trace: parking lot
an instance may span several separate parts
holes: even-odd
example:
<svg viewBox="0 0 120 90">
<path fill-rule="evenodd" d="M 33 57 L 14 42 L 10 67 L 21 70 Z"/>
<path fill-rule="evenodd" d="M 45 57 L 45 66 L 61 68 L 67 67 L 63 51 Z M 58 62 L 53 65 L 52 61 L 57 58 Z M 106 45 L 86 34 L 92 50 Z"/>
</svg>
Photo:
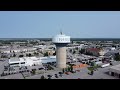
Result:
<svg viewBox="0 0 120 90">
<path fill-rule="evenodd" d="M 50 75 L 52 76 L 51 79 L 119 79 L 115 77 L 113 77 L 107 74 L 109 67 L 112 67 L 110 66 L 103 68 L 98 68 L 98 70 L 94 71 L 94 74 L 93 75 L 89 75 L 88 72 L 90 72 L 87 68 L 87 67 L 76 69 L 79 70 L 81 71 L 79 72 L 80 71 L 76 71 L 76 73 L 71 73 L 70 71 L 69 75 L 65 74 L 66 73 L 62 74 L 62 76 L 58 73 L 63 71 L 61 70 L 56 68 L 55 65 L 56 67 L 55 63 L 51 64 L 50 63 L 50 67 L 48 64 L 43 64 L 41 67 L 40 65 L 36 66 L 30 66 L 26 68 L 22 68 L 20 69 L 19 67 L 15 67 L 14 69 L 11 68 L 10 70 L 6 70 L 5 71 L 4 66 L 8 64 L 8 60 L 4 60 L 6 61 L 0 61 L 0 74 L 2 74 L 4 72 L 8 74 L 4 76 L 0 76 L 0 79 L 39 79 L 42 77 L 40 76 L 45 76 L 46 79 L 50 78 L 47 76 Z M 74 55 L 70 53 L 68 53 L 69 58 L 67 57 L 68 58 L 67 61 L 68 62 L 72 63 L 73 64 L 79 64 L 83 62 L 79 62 L 83 60 L 84 62 L 84 59 L 88 60 L 90 58 L 98 58 L 93 56 L 90 56 L 92 57 L 85 55 L 80 55 L 82 54 L 78 55 L 79 54 Z M 36 71 L 36 72 L 34 75 L 32 71 L 34 68 Z M 54 68 L 52 69 L 50 71 L 50 68 Z M 43 69 L 40 69 L 41 68 Z"/>
</svg>

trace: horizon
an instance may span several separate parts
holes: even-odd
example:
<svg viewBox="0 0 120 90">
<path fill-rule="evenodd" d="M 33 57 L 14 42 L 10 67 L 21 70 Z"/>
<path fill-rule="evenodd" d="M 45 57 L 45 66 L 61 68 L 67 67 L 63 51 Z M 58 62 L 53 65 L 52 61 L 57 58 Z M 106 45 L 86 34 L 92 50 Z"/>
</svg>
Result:
<svg viewBox="0 0 120 90">
<path fill-rule="evenodd" d="M 70 38 L 72 42 L 73 41 L 120 41 L 120 38 Z M 21 40 L 19 41 L 24 40 L 22 41 L 27 40 L 46 40 L 44 41 L 48 40 L 46 41 L 50 40 L 51 42 L 52 38 L 0 38 L 0 41 L 16 41 L 17 39 L 17 41 Z"/>
<path fill-rule="evenodd" d="M 85 38 L 89 39 L 94 38 L 120 38 L 120 30 L 119 32 L 120 27 L 119 22 L 120 24 L 120 11 L 0 11 L 0 38 L 23 38 L 53 38 L 51 37 L 57 34 L 62 30 L 63 33 L 70 36 L 72 38 L 79 38 L 83 39 Z"/>
</svg>

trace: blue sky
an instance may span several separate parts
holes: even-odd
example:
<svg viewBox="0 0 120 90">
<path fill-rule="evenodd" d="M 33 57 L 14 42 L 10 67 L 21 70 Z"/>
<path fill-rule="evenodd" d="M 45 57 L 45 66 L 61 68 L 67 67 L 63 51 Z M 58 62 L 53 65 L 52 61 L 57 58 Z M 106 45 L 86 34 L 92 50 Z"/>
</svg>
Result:
<svg viewBox="0 0 120 90">
<path fill-rule="evenodd" d="M 120 38 L 120 11 L 0 11 L 0 38 L 50 38 L 55 35 L 59 33 L 61 29 L 66 35 L 70 35 L 73 38 Z"/>
</svg>

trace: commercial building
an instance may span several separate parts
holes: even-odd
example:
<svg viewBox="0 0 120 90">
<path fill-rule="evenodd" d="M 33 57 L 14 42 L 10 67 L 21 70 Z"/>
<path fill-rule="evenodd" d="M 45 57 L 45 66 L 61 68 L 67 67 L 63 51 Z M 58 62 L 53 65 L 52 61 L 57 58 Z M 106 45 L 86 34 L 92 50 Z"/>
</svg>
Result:
<svg viewBox="0 0 120 90">
<path fill-rule="evenodd" d="M 119 78 L 120 78 L 120 63 L 119 65 L 113 66 L 109 68 L 109 75 Z"/>
<path fill-rule="evenodd" d="M 86 51 L 87 52 L 91 53 L 95 56 L 99 56 L 100 49 L 98 48 L 87 48 Z"/>
<path fill-rule="evenodd" d="M 9 65 L 12 66 L 19 66 L 20 67 L 25 66 L 29 66 L 38 65 L 42 64 L 40 60 L 41 59 L 39 59 L 35 57 L 24 57 L 22 58 L 13 58 L 9 59 Z"/>
<path fill-rule="evenodd" d="M 20 67 L 24 66 L 28 66 L 41 65 L 42 63 L 55 62 L 56 62 L 56 56 L 52 56 L 48 57 L 39 57 L 41 58 L 33 57 L 27 57 L 17 58 L 13 58 L 9 59 L 8 65 L 9 63 L 9 65 L 14 67 L 15 66 L 19 66 Z"/>
</svg>

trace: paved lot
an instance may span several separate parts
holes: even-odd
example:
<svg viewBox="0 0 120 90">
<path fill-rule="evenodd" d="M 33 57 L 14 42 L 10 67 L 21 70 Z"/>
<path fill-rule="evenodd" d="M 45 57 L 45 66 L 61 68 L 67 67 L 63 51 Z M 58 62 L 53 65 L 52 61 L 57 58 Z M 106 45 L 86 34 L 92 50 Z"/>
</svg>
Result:
<svg viewBox="0 0 120 90">
<path fill-rule="evenodd" d="M 58 73 L 59 72 L 63 71 L 62 70 L 54 69 L 56 70 L 47 71 L 47 73 L 43 74 L 33 75 L 35 76 L 26 77 L 26 79 L 40 79 L 42 75 L 45 75 L 46 78 L 48 78 L 47 75 L 53 75 L 52 79 L 79 79 L 77 78 L 84 79 L 119 79 L 117 78 L 116 78 L 107 74 L 106 73 L 111 66 L 103 68 L 99 68 L 98 71 L 94 71 L 94 74 L 93 75 L 89 75 L 88 72 L 89 72 L 87 68 L 78 69 L 81 71 L 79 72 L 77 72 L 73 74 L 74 73 L 70 73 L 70 75 L 63 74 L 63 75 L 61 78 Z M 18 74 L 10 75 L 1 77 L 0 75 L 0 80 L 1 79 L 24 79 L 23 75 L 20 73 Z M 4 61 L 0 61 L 0 74 L 2 73 L 4 69 L 4 65 L 7 64 L 8 61 L 6 60 L 7 61 L 2 62 Z M 55 74 L 58 74 L 59 78 L 55 78 Z M 78 57 L 80 57 L 79 55 Z"/>
<path fill-rule="evenodd" d="M 15 74 L 6 76 L 0 77 L 0 79 L 24 79 L 21 73 L 17 73 L 19 74 Z"/>
<path fill-rule="evenodd" d="M 111 76 L 105 73 L 106 72 L 107 72 L 109 67 L 105 67 L 107 68 L 99 68 L 97 72 L 96 70 L 93 75 L 89 75 L 88 72 L 89 72 L 87 68 L 83 68 L 79 71 L 81 72 L 77 72 L 73 74 L 73 73 L 68 74 L 70 75 L 63 74 L 63 75 L 61 78 L 58 73 L 60 71 L 49 71 L 46 73 L 45 74 L 46 79 L 47 77 L 48 79 L 47 75 L 53 75 L 52 79 L 79 79 L 77 78 L 84 79 L 118 79 L 118 78 Z M 28 79 L 40 79 L 41 76 L 44 75 L 44 74 L 39 74 L 41 75 L 36 75 L 29 77 L 25 78 Z M 59 78 L 55 78 L 55 74 L 58 74 Z"/>
<path fill-rule="evenodd" d="M 93 75 L 89 75 L 88 72 L 89 72 L 87 68 L 84 68 L 80 70 L 82 71 L 72 74 L 72 73 L 69 75 L 62 75 L 64 76 L 59 78 L 62 79 L 79 79 L 77 78 L 84 79 L 119 79 L 112 76 L 106 74 L 105 72 L 107 72 L 109 67 L 105 67 L 107 68 L 99 68 L 98 71 L 94 71 L 94 74 Z"/>
</svg>

